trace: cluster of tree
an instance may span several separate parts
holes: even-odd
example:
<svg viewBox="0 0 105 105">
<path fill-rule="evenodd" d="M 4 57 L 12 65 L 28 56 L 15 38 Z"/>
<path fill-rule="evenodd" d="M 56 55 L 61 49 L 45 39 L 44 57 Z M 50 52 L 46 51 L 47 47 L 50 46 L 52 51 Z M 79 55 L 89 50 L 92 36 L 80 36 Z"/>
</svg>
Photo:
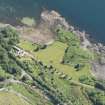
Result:
<svg viewBox="0 0 105 105">
<path fill-rule="evenodd" d="M 22 69 L 26 69 L 25 70 L 33 79 L 32 85 L 34 86 L 34 85 L 41 89 L 43 91 L 44 91 L 54 104 L 58 104 L 57 103 L 61 105 L 64 105 L 64 103 L 72 105 L 76 105 L 79 101 L 80 103 L 80 104 L 77 104 L 79 105 L 81 105 L 81 104 L 81 102 L 78 98 L 75 102 L 75 97 L 73 97 L 70 93 L 69 95 L 70 90 L 66 91 L 65 92 L 66 89 L 70 89 L 71 87 L 69 83 L 71 81 L 64 79 L 60 78 L 60 74 L 58 73 L 57 75 L 57 70 L 55 70 L 55 68 L 51 66 L 46 66 L 48 65 L 42 64 L 44 63 L 40 61 L 36 61 L 34 60 L 30 61 L 27 60 L 23 62 L 24 68 Z M 26 77 L 22 78 L 22 82 L 23 80 L 26 84 L 26 82 L 28 78 Z M 62 90 L 62 86 L 63 88 L 62 84 L 66 86 L 63 87 L 65 87 L 65 90 L 64 90 Z M 61 74 L 62 76 L 62 73 Z"/>
<path fill-rule="evenodd" d="M 1 28 L 0 31 L 0 45 L 8 51 L 10 51 L 12 47 L 12 46 L 16 45 L 19 41 L 19 36 L 16 30 L 11 27 L 12 26 L 8 26 L 4 28 Z"/>
<path fill-rule="evenodd" d="M 83 50 L 80 46 L 80 40 L 76 35 L 69 31 L 66 31 L 62 29 L 59 29 L 57 32 L 57 39 L 62 42 L 65 43 L 67 43 L 68 47 L 65 51 L 65 54 L 62 62 L 66 64 L 70 64 L 71 66 L 71 64 L 74 65 L 74 68 L 75 66 L 77 70 L 80 70 L 81 66 L 82 68 L 81 63 L 83 66 L 84 62 L 86 62 L 93 57 L 91 55 L 88 51 Z"/>
<path fill-rule="evenodd" d="M 105 81 L 101 80 L 97 80 L 95 84 L 95 87 L 104 91 L 105 91 Z"/>
<path fill-rule="evenodd" d="M 91 89 L 90 89 L 86 90 L 86 91 L 89 97 L 93 104 L 94 105 L 105 105 L 105 92 L 103 91 L 98 90 L 94 89 L 95 90 Z"/>
<path fill-rule="evenodd" d="M 48 46 L 45 44 L 37 44 L 37 46 L 34 50 L 35 52 L 46 48 Z"/>
<path fill-rule="evenodd" d="M 24 61 L 23 64 L 23 69 L 32 77 L 33 81 L 31 85 L 36 86 L 45 92 L 45 93 L 51 100 L 54 104 L 58 104 L 63 105 L 66 100 L 61 91 L 59 91 L 59 90 L 55 84 L 55 81 L 53 77 L 55 70 L 51 65 L 49 66 L 44 65 L 43 62 L 39 61 L 32 60 L 32 62 L 28 61 Z M 28 79 L 29 78 L 25 76 L 25 77 L 22 78 L 22 82 L 23 81 L 26 83 Z M 48 81 L 46 80 L 48 77 Z"/>
<path fill-rule="evenodd" d="M 79 80 L 81 83 L 93 86 L 95 86 L 96 79 L 92 77 L 84 75 L 83 75 L 81 76 L 80 76 Z"/>
<path fill-rule="evenodd" d="M 0 65 L 2 68 L 2 69 L 11 74 L 15 74 L 20 72 L 20 68 L 15 61 L 11 58 L 10 53 L 10 52 L 14 45 L 16 45 L 19 41 L 19 36 L 17 32 L 10 26 L 6 26 L 8 27 L 2 28 L 0 30 Z"/>
</svg>

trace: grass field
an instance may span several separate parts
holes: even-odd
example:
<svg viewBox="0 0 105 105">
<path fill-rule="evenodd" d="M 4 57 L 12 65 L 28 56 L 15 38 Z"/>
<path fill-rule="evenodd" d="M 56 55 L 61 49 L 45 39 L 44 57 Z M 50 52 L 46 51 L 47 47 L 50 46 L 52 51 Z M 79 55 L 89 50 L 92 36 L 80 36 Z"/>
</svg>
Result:
<svg viewBox="0 0 105 105">
<path fill-rule="evenodd" d="M 38 80 L 43 84 L 45 85 L 52 90 L 53 90 L 56 95 L 56 96 L 60 96 L 62 93 L 62 96 L 61 96 L 63 100 L 67 101 L 71 101 L 71 103 L 74 103 L 70 105 L 77 105 L 77 103 L 79 103 L 78 105 L 82 105 L 82 103 L 85 103 L 85 105 L 90 105 L 88 101 L 82 92 L 84 90 L 80 87 L 82 87 L 82 85 L 78 84 L 79 85 L 71 84 L 71 80 L 66 79 L 62 78 L 61 77 L 62 74 L 60 74 L 56 72 L 54 72 L 52 73 L 53 70 L 50 69 L 50 70 L 47 68 L 43 70 L 38 68 L 41 68 L 37 65 L 35 65 L 35 64 L 32 60 L 32 62 L 29 61 L 28 63 L 32 69 L 31 68 L 31 72 L 28 72 L 30 75 Z M 38 75 L 41 73 L 44 75 L 42 76 Z M 74 99 L 75 101 L 75 102 L 73 101 Z"/>
<path fill-rule="evenodd" d="M 32 105 L 30 104 L 26 101 L 26 100 L 21 97 L 20 97 L 15 94 L 10 92 L 3 91 L 1 92 L 0 93 L 0 105 Z"/>
<path fill-rule="evenodd" d="M 54 44 L 48 46 L 46 49 L 40 50 L 37 52 L 35 52 L 33 51 L 34 47 L 31 42 L 25 41 L 24 41 L 20 43 L 19 46 L 24 49 L 28 51 L 32 52 L 35 57 L 35 59 L 40 60 L 44 63 L 48 65 L 50 65 L 50 64 L 54 66 L 55 68 L 61 72 L 62 72 L 68 75 L 74 79 L 74 80 L 78 80 L 80 76 L 85 75 L 91 76 L 90 70 L 90 66 L 87 64 L 84 68 L 79 71 L 77 71 L 71 66 L 66 65 L 59 63 L 61 62 L 64 55 L 64 52 L 67 47 L 67 44 L 65 44 L 61 42 L 57 41 L 53 43 Z"/>
<path fill-rule="evenodd" d="M 39 51 L 34 52 L 33 47 L 34 49 L 33 44 L 30 44 L 31 42 L 26 43 L 22 42 L 22 46 L 21 44 L 18 45 L 21 45 L 20 47 L 29 52 L 29 51 L 34 55 L 36 60 L 38 61 L 42 61 L 44 65 L 52 65 L 55 69 L 56 67 L 56 72 L 52 74 L 50 70 L 44 69 L 44 71 L 40 71 L 39 68 L 40 67 L 35 67 L 34 63 L 30 64 L 32 63 L 29 64 L 32 69 L 31 73 L 29 72 L 33 77 L 41 81 L 41 83 L 45 84 L 46 85 L 50 88 L 55 91 L 59 91 L 56 94 L 58 95 L 62 93 L 62 95 L 63 99 L 67 101 L 70 100 L 73 105 L 77 105 L 78 102 L 78 105 L 81 105 L 85 103 L 85 105 L 91 105 L 91 103 L 83 93 L 84 89 L 83 90 L 84 85 L 79 84 L 79 78 L 82 76 L 86 76 L 91 77 L 91 69 L 89 64 L 87 63 L 81 70 L 77 71 L 76 70 L 73 66 L 69 65 L 65 65 L 61 63 L 61 62 L 63 58 L 65 53 L 65 49 L 68 47 L 67 44 L 63 43 L 59 41 L 55 41 L 54 43 L 48 46 L 44 49 L 40 49 Z M 61 74 L 66 74 L 69 79 L 70 80 L 61 79 L 60 78 Z M 76 86 L 72 84 L 71 86 L 70 81 L 75 81 L 78 85 L 76 85 Z M 41 73 L 43 73 L 43 76 L 41 77 L 38 75 Z M 26 47 L 22 47 L 25 46 L 30 46 L 29 49 Z M 88 85 L 85 86 L 88 88 Z M 24 58 L 23 61 L 25 60 Z M 71 79 L 71 78 L 73 79 L 71 80 L 70 79 Z"/>
<path fill-rule="evenodd" d="M 36 24 L 35 19 L 33 18 L 28 17 L 24 17 L 21 21 L 21 23 L 22 23 L 28 26 L 35 26 Z"/>
<path fill-rule="evenodd" d="M 30 42 L 26 40 L 20 40 L 20 42 L 18 46 L 19 46 L 27 51 L 32 52 L 33 52 L 33 50 L 37 48 L 37 45 L 32 43 L 33 42 Z"/>
<path fill-rule="evenodd" d="M 13 90 L 25 97 L 26 97 L 27 101 L 31 104 L 16 104 L 17 105 L 53 105 L 50 103 L 51 102 L 47 100 L 41 92 L 36 89 L 36 91 L 34 88 L 34 90 L 27 86 L 20 84 L 10 84 L 12 85 L 8 86 L 8 89 Z M 10 104 L 11 105 L 16 105 L 14 104 Z M 10 105 L 8 104 L 6 104 L 6 105 Z M 3 105 L 5 105 L 4 103 Z"/>
<path fill-rule="evenodd" d="M 89 65 L 85 66 L 82 70 L 78 71 L 77 71 L 71 66 L 66 65 L 59 63 L 61 62 L 64 55 L 64 50 L 66 49 L 67 45 L 63 43 L 59 42 L 55 42 L 54 44 L 50 46 L 46 49 L 45 50 L 41 50 L 37 52 L 34 53 L 36 58 L 39 60 L 40 60 L 45 63 L 49 65 L 50 64 L 54 66 L 55 68 L 61 72 L 62 72 L 72 77 L 72 78 L 77 80 L 81 75 L 90 75 L 90 71 L 88 70 L 90 70 Z"/>
<path fill-rule="evenodd" d="M 46 63 L 48 64 L 52 64 L 51 63 L 55 65 L 56 64 L 60 62 L 60 60 L 61 62 L 64 54 L 64 50 L 66 49 L 67 45 L 63 43 L 59 42 L 56 42 L 54 43 L 46 48 L 47 49 L 39 50 L 38 52 L 34 52 L 35 57 L 40 60 L 41 60 Z"/>
</svg>

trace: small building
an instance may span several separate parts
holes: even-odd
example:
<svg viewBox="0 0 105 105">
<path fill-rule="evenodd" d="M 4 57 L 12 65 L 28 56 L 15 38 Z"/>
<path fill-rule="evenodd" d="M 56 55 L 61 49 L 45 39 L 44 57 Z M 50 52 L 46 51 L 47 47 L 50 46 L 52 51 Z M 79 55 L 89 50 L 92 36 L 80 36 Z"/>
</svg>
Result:
<svg viewBox="0 0 105 105">
<path fill-rule="evenodd" d="M 18 47 L 16 46 L 13 47 L 15 51 L 15 56 L 20 56 L 21 57 L 26 55 L 26 52 Z"/>
</svg>

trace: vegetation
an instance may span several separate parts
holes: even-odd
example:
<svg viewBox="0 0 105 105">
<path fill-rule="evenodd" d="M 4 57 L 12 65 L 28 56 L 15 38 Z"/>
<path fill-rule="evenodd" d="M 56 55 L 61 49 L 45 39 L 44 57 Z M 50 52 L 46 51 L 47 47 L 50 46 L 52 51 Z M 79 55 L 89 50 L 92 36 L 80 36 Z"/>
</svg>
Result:
<svg viewBox="0 0 105 105">
<path fill-rule="evenodd" d="M 35 26 L 36 24 L 35 19 L 28 17 L 24 17 L 21 21 L 21 23 L 25 24 L 23 25 L 31 26 Z"/>
<path fill-rule="evenodd" d="M 105 92 L 104 91 L 96 90 L 97 89 L 93 90 L 89 89 L 91 90 L 86 90 L 86 91 L 88 95 L 88 96 L 93 103 L 93 105 L 105 105 Z"/>
<path fill-rule="evenodd" d="M 85 105 L 89 105 L 89 104 L 82 92 L 81 87 L 82 86 L 76 86 L 72 84 L 71 79 L 71 78 L 66 75 L 65 75 L 62 73 L 57 72 L 54 67 L 50 67 L 43 65 L 43 63 L 35 61 L 28 61 L 28 60 L 24 62 L 26 67 L 28 71 L 26 72 L 29 74 L 33 77 L 35 85 L 41 89 L 47 94 L 48 94 L 49 97 L 53 97 L 52 98 L 54 103 L 60 103 L 62 105 L 65 103 L 67 103 L 73 105 L 82 105 L 80 104 L 84 102 L 87 104 Z M 77 99 L 75 102 L 75 98 Z M 79 98 L 80 96 L 81 98 L 81 99 Z M 78 92 L 75 92 L 76 91 Z"/>
<path fill-rule="evenodd" d="M 72 33 L 73 32 L 65 31 L 62 29 L 57 30 L 57 36 L 56 40 L 53 44 L 49 45 L 41 45 L 33 43 L 23 39 L 19 40 L 19 36 L 17 32 L 11 27 L 10 26 L 5 28 L 0 29 L 0 81 L 2 81 L 0 85 L 1 90 L 0 93 L 0 104 L 3 105 L 11 104 L 12 105 L 59 105 L 65 105 L 63 104 L 72 105 L 105 105 L 105 81 L 100 81 L 91 75 L 91 67 L 89 62 L 94 59 L 94 53 L 90 52 L 88 49 L 84 49 L 81 47 L 79 38 Z M 28 53 L 24 56 L 16 56 L 15 52 L 17 54 L 19 49 L 21 54 L 22 53 Z M 8 104 L 6 100 L 6 99 L 8 98 Z M 14 49 L 15 46 L 18 50 Z"/>
<path fill-rule="evenodd" d="M 18 74 L 20 74 L 21 70 L 21 68 L 17 65 L 16 61 L 13 60 L 11 56 L 10 52 L 13 46 L 15 46 L 19 41 L 19 37 L 17 33 L 12 27 L 9 26 L 0 30 L 0 65 L 3 70 L 6 70 L 4 71 L 10 74 L 15 74 L 13 75 Z"/>
<path fill-rule="evenodd" d="M 19 46 L 25 50 L 31 52 L 37 49 L 37 44 L 33 44 L 33 43 L 26 40 L 23 40 L 21 39 L 19 44 L 17 45 Z"/>
<path fill-rule="evenodd" d="M 93 86 L 95 86 L 96 79 L 95 78 L 83 75 L 79 78 L 79 80 L 81 83 Z"/>
<path fill-rule="evenodd" d="M 16 92 L 12 93 L 14 92 L 10 92 L 2 91 L 4 92 L 0 92 L 0 105 L 32 105 L 28 103 L 24 98 L 20 97 L 19 96 L 14 93 Z"/>
<path fill-rule="evenodd" d="M 8 85 L 7 87 L 9 90 L 13 90 L 12 89 L 16 92 L 20 94 L 25 97 L 26 97 L 26 100 L 29 101 L 27 102 L 31 104 L 29 105 L 39 105 L 37 104 L 41 105 L 45 104 L 46 105 L 52 105 L 50 101 L 49 101 L 45 98 L 44 97 L 42 93 L 41 94 L 40 90 L 36 89 L 36 90 L 33 88 L 31 88 L 25 85 L 19 84 L 10 84 L 12 85 Z M 21 105 L 23 105 L 22 103 Z"/>
<path fill-rule="evenodd" d="M 66 65 L 62 63 L 62 60 L 65 53 L 66 47 L 67 49 L 67 44 L 57 41 L 56 41 L 52 44 L 48 46 L 46 46 L 48 47 L 44 49 L 40 49 L 39 51 L 34 52 L 33 49 L 34 51 L 34 46 L 35 46 L 37 45 L 32 45 L 31 42 L 28 42 L 27 45 L 25 41 L 23 41 L 22 44 L 20 42 L 19 47 L 23 49 L 24 49 L 29 52 L 30 50 L 31 52 L 35 57 L 36 60 L 41 61 L 46 65 L 53 65 L 58 71 L 59 72 L 63 72 L 63 73 L 68 75 L 74 79 L 75 80 L 79 80 L 79 77 L 83 75 L 91 75 L 90 72 L 90 66 L 88 64 L 85 66 L 81 68 L 82 69 L 77 72 L 77 68 L 76 70 L 73 66 Z M 23 47 L 25 46 L 30 46 L 29 48 Z M 32 48 L 31 50 L 29 49 Z M 55 53 L 56 52 L 58 53 Z"/>
<path fill-rule="evenodd" d="M 91 51 L 85 50 L 82 48 L 81 49 L 80 42 L 80 41 L 78 37 L 71 32 L 67 31 L 62 30 L 64 29 L 59 29 L 57 32 L 57 36 L 58 40 L 64 43 L 67 43 L 68 46 L 66 50 L 65 49 L 65 54 L 62 62 L 65 64 L 67 64 L 74 65 L 74 66 L 78 65 L 77 69 L 78 69 L 83 66 L 84 66 L 85 63 L 90 62 L 88 61 L 94 58 L 94 57 L 92 53 L 89 52 Z"/>
</svg>

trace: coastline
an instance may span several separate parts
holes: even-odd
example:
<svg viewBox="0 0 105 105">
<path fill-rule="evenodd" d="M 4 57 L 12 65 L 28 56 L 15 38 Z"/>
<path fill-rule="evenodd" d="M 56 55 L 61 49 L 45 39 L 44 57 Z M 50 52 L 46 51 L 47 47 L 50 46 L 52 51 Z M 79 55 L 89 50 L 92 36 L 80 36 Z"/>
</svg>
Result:
<svg viewBox="0 0 105 105">
<path fill-rule="evenodd" d="M 102 50 L 105 50 L 105 45 L 102 43 L 98 42 L 94 39 L 93 39 L 91 35 L 88 34 L 84 31 L 80 31 L 79 28 L 76 28 L 67 22 L 65 18 L 60 15 L 57 11 L 51 10 L 53 11 L 45 10 L 41 13 L 41 17 L 40 22 L 37 26 L 33 27 L 35 26 L 30 27 L 32 26 L 23 25 L 25 24 L 21 25 L 16 25 L 14 26 L 10 24 L 7 24 L 0 22 L 0 27 L 5 27 L 9 25 L 10 25 L 15 28 L 17 29 L 15 30 L 21 31 L 19 30 L 26 29 L 26 30 L 29 29 L 42 28 L 44 25 L 46 29 L 47 28 L 52 31 L 51 29 L 53 28 L 60 27 L 64 28 L 65 30 L 70 31 L 72 32 L 80 38 L 81 42 L 81 46 L 84 47 L 85 45 L 85 48 L 89 48 L 94 47 L 94 51 L 95 49 L 99 54 L 98 49 Z M 51 41 L 47 42 L 48 43 Z M 105 53 L 104 51 L 103 52 Z"/>
<path fill-rule="evenodd" d="M 81 43 L 81 47 L 85 49 L 89 49 L 90 51 L 94 51 L 96 54 L 100 56 L 100 57 L 91 62 L 92 69 L 92 73 L 99 79 L 104 79 L 105 81 L 105 76 L 104 78 L 105 72 L 105 48 L 104 44 L 100 43 L 95 41 L 95 39 L 93 39 L 92 40 L 91 35 L 87 34 L 85 31 L 81 31 L 76 28 L 68 23 L 64 17 L 63 17 L 57 12 L 53 10 L 51 11 L 46 10 L 44 11 L 43 11 L 41 15 L 41 19 L 39 25 L 37 27 L 21 26 L 17 25 L 19 26 L 11 26 L 14 27 L 18 31 L 25 29 L 27 32 L 27 29 L 36 29 L 33 31 L 32 32 L 32 38 L 31 40 L 35 38 L 36 39 L 35 43 L 43 43 L 52 44 L 53 42 L 52 38 L 53 39 L 55 37 L 53 31 L 52 33 L 53 28 L 55 29 L 57 27 L 61 27 L 68 31 L 71 31 L 72 32 L 80 38 Z M 5 27 L 11 24 L 6 24 L 0 23 L 0 27 Z M 36 34 L 33 34 L 34 33 L 36 33 L 37 31 L 38 36 L 33 36 Z M 43 36 L 47 33 L 49 35 L 45 36 Z M 49 29 L 47 30 L 45 32 L 45 29 Z M 51 37 L 47 36 L 50 35 L 51 35 Z M 40 39 L 41 36 L 42 39 Z M 47 39 L 44 38 L 47 37 Z M 39 34 L 38 32 L 39 30 Z M 40 34 L 40 37 L 39 36 Z"/>
<path fill-rule="evenodd" d="M 43 25 L 44 23 L 44 26 L 48 26 L 46 27 L 50 29 L 54 28 L 59 27 L 72 32 L 80 38 L 81 43 L 81 47 L 85 49 L 87 49 L 95 53 L 98 57 L 95 58 L 93 62 L 92 60 L 90 63 L 92 69 L 91 71 L 97 79 L 105 80 L 105 75 L 104 77 L 105 73 L 105 46 L 101 43 L 95 41 L 95 39 L 93 39 L 92 40 L 91 35 L 87 34 L 85 31 L 81 31 L 77 29 L 66 21 L 67 20 L 58 13 L 59 12 L 53 11 L 55 10 L 49 11 L 48 10 L 43 12 L 42 12 L 41 16 L 42 22 Z"/>
</svg>

